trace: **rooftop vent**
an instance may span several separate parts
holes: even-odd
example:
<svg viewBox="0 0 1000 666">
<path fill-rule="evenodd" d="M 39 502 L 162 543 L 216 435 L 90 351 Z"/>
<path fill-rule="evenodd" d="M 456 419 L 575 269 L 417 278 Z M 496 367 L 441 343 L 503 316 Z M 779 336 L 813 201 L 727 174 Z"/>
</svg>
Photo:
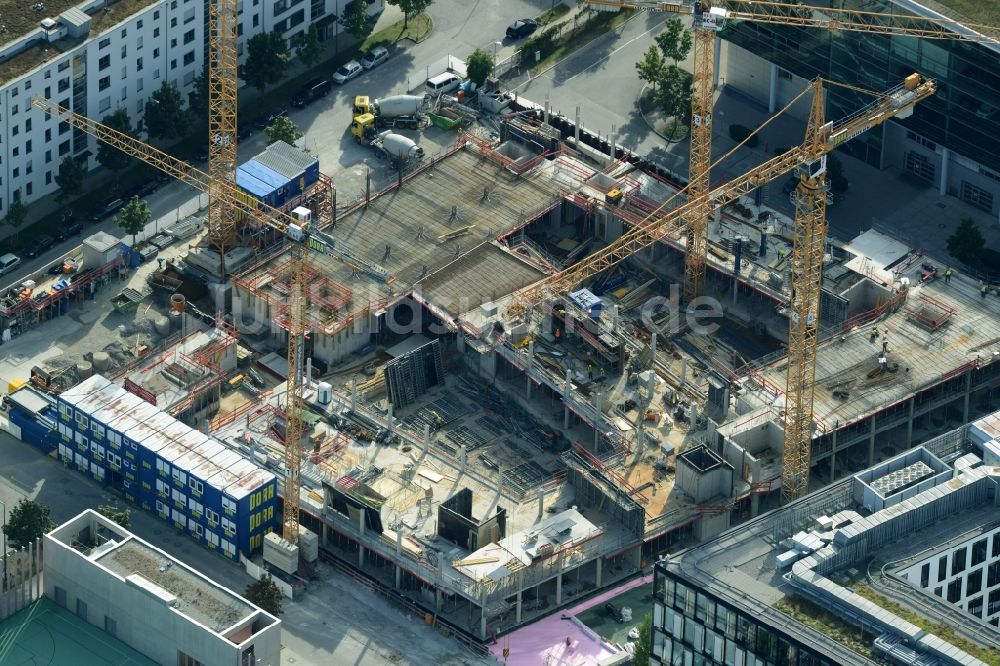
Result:
<svg viewBox="0 0 1000 666">
<path fill-rule="evenodd" d="M 55 27 L 57 23 L 54 19 L 50 18 L 45 18 L 40 21 L 40 27 L 46 30 L 50 30 Z"/>
</svg>

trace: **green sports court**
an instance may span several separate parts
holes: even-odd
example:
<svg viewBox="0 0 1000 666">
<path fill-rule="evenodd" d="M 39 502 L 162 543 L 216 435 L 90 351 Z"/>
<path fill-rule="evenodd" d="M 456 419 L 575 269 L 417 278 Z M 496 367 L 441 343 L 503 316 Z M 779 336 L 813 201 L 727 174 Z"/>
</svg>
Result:
<svg viewBox="0 0 1000 666">
<path fill-rule="evenodd" d="M 155 662 L 44 597 L 0 623 L 0 663 L 4 666 L 60 666 L 70 664 L 74 666 L 157 666 Z"/>
</svg>

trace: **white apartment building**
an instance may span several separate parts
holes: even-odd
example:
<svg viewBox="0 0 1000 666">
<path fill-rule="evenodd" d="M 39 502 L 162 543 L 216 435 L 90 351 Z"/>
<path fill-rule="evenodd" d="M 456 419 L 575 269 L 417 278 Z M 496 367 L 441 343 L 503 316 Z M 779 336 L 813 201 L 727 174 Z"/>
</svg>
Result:
<svg viewBox="0 0 1000 666">
<path fill-rule="evenodd" d="M 64 608 L 159 663 L 183 666 L 281 666 L 281 622 L 277 618 L 92 510 L 87 510 L 44 535 L 44 594 Z"/>
<path fill-rule="evenodd" d="M 98 120 L 122 107 L 129 113 L 133 127 L 140 128 L 146 101 L 166 80 L 175 84 L 186 98 L 192 91 L 194 81 L 202 70 L 205 56 L 208 0 L 48 0 L 36 4 L 26 0 L 5 7 L 4 29 L 33 24 L 29 31 L 0 31 L 0 96 L 0 220 L 14 199 L 29 204 L 55 192 L 59 165 L 65 156 L 74 156 L 90 169 L 96 168 L 96 140 L 31 108 L 31 100 L 41 95 L 77 112 Z M 239 7 L 240 54 L 242 59 L 246 40 L 257 33 L 276 30 L 292 40 L 315 23 L 323 40 L 332 38 L 340 27 L 335 20 L 349 0 L 241 0 Z M 368 0 L 372 13 L 382 8 L 379 0 Z"/>
</svg>

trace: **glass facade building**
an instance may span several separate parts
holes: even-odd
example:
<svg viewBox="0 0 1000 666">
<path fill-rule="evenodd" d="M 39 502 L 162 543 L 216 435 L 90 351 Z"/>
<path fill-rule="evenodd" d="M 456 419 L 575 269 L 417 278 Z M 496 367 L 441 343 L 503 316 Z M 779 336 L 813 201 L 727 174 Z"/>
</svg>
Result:
<svg viewBox="0 0 1000 666">
<path fill-rule="evenodd" d="M 899 121 L 907 131 L 907 139 L 941 155 L 941 147 L 966 160 L 961 165 L 984 178 L 969 178 L 969 188 L 958 177 L 948 184 L 948 192 L 986 210 L 994 210 L 992 195 L 982 202 L 980 188 L 990 193 L 995 186 L 1000 202 L 1000 47 L 966 42 L 834 31 L 815 28 L 730 21 L 720 32 L 720 37 L 780 67 L 786 72 L 808 80 L 818 76 L 880 93 L 899 84 L 907 74 L 918 72 L 939 81 L 938 93 L 917 106 L 912 117 Z M 891 166 L 884 147 L 889 127 L 883 124 L 844 146 L 843 150 L 879 169 Z M 827 116 L 831 119 L 845 118 L 873 98 L 867 95 L 831 85 L 827 87 Z M 937 184 L 943 167 L 921 151 L 906 152 L 898 165 L 929 184 Z M 831 4 L 844 8 L 904 15 L 914 14 L 891 0 L 845 0 Z M 822 0 L 809 5 L 831 5 Z"/>
<path fill-rule="evenodd" d="M 825 654 L 745 611 L 736 608 L 702 589 L 698 589 L 666 569 L 661 562 L 654 569 L 654 601 L 652 631 L 651 663 L 673 666 L 824 666 L 844 663 L 833 655 Z"/>
</svg>

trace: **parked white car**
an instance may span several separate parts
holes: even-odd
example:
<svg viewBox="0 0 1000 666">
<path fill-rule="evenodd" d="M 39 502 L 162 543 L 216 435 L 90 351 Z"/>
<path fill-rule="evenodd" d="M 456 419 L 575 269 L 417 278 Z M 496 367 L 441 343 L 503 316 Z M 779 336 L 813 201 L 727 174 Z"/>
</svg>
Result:
<svg viewBox="0 0 1000 666">
<path fill-rule="evenodd" d="M 342 66 L 332 75 L 331 80 L 338 85 L 342 84 L 360 75 L 364 70 L 360 63 L 354 60 L 352 60 Z"/>
<path fill-rule="evenodd" d="M 360 59 L 360 63 L 364 70 L 370 70 L 385 62 L 389 57 L 389 52 L 384 46 L 375 46 L 370 50 Z"/>
</svg>

